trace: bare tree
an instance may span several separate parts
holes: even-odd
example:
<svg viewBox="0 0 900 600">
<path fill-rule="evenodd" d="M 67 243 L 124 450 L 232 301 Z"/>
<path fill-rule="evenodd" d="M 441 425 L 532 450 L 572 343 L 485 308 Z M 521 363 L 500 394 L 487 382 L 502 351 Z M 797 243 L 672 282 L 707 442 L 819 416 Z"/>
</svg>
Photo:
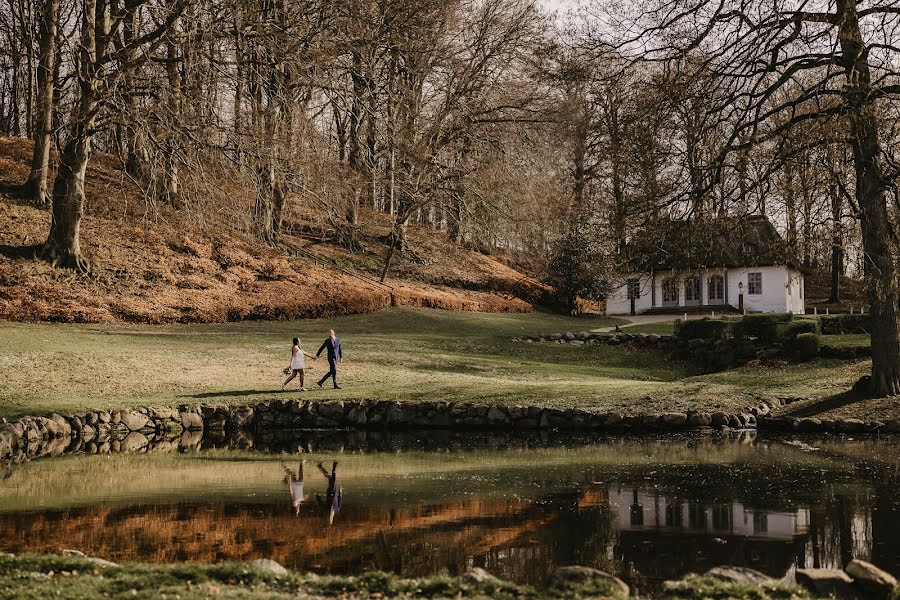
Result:
<svg viewBox="0 0 900 600">
<path fill-rule="evenodd" d="M 797 126 L 810 121 L 827 121 L 845 131 L 844 141 L 852 148 L 855 177 L 855 197 L 862 234 L 869 305 L 873 323 L 871 391 L 879 396 L 900 394 L 900 244 L 898 238 L 898 205 L 889 206 L 887 193 L 898 175 L 895 161 L 881 141 L 883 129 L 879 106 L 900 100 L 898 9 L 892 0 L 876 0 L 862 6 L 851 0 L 831 0 L 814 4 L 803 1 L 786 4 L 762 4 L 753 0 L 662 0 L 621 26 L 627 33 L 618 40 L 619 47 L 641 61 L 666 62 L 681 60 L 702 48 L 704 68 L 711 76 L 707 93 L 713 102 L 708 113 L 716 115 L 718 124 L 729 124 L 723 150 L 718 153 L 717 162 L 740 148 L 790 136 Z"/>
<path fill-rule="evenodd" d="M 80 229 L 85 199 L 85 175 L 91 151 L 91 140 L 96 132 L 98 116 L 106 100 L 110 98 L 114 87 L 127 70 L 126 58 L 134 46 L 148 46 L 137 60 L 141 60 L 160 43 L 163 35 L 177 19 L 188 4 L 188 0 L 178 0 L 172 4 L 160 7 L 163 17 L 158 25 L 117 50 L 112 45 L 124 18 L 143 3 L 138 2 L 119 12 L 104 0 L 82 0 L 76 76 L 78 85 L 77 102 L 67 125 L 67 140 L 60 155 L 58 169 L 53 188 L 51 228 L 42 253 L 53 265 L 89 271 L 89 264 L 82 254 L 80 244 Z"/>
<path fill-rule="evenodd" d="M 57 27 L 60 11 L 60 0 L 44 0 L 41 11 L 42 17 L 40 26 L 39 51 L 40 55 L 37 73 L 37 100 L 35 109 L 34 144 L 30 173 L 22 188 L 22 194 L 30 199 L 38 206 L 43 207 L 49 204 L 48 178 L 51 140 L 54 128 L 53 123 L 57 43 Z"/>
</svg>

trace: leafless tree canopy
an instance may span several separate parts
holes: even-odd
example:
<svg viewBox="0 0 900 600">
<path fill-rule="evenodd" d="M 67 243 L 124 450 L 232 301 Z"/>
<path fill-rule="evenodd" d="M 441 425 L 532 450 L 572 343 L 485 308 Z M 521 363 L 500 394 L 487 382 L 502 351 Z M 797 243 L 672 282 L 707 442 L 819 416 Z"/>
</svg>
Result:
<svg viewBox="0 0 900 600">
<path fill-rule="evenodd" d="M 385 214 L 391 223 L 382 277 L 388 277 L 394 253 L 415 252 L 405 236 L 408 223 L 426 224 L 458 244 L 511 255 L 536 272 L 546 269 L 553 251 L 578 222 L 599 233 L 591 246 L 615 274 L 633 241 L 666 220 L 686 220 L 698 226 L 725 217 L 767 216 L 782 233 L 790 254 L 809 269 L 831 271 L 831 302 L 839 302 L 841 275 L 865 276 L 873 327 L 873 389 L 882 394 L 900 394 L 900 255 L 898 251 L 898 101 L 900 97 L 900 9 L 893 0 L 793 0 L 773 3 L 756 0 L 595 0 L 567 14 L 551 14 L 531 0 L 261 0 L 2 0 L 0 7 L 0 134 L 34 138 L 32 171 L 21 192 L 54 215 L 43 255 L 58 266 L 89 270 L 80 243 L 80 218 L 85 212 L 84 171 L 95 149 L 116 155 L 144 192 L 147 223 L 166 204 L 191 223 L 224 222 L 276 248 L 291 210 L 313 215 L 320 233 L 353 250 L 360 249 L 360 229 L 372 215 Z"/>
</svg>

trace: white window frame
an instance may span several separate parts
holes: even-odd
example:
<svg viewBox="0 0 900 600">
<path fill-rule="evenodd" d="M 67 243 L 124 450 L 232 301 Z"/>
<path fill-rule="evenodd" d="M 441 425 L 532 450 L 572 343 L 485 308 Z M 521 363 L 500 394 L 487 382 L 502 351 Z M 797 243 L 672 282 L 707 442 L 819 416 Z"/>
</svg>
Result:
<svg viewBox="0 0 900 600">
<path fill-rule="evenodd" d="M 747 272 L 747 283 L 748 295 L 763 295 L 762 273 L 760 272 Z M 751 281 L 751 278 L 755 279 L 758 278 L 758 281 Z"/>
<path fill-rule="evenodd" d="M 679 287 L 677 279 L 673 277 L 668 277 L 662 280 L 662 292 L 663 302 L 677 302 L 679 295 Z M 672 292 L 671 296 L 667 297 L 667 292 Z"/>
<path fill-rule="evenodd" d="M 697 302 L 701 300 L 702 292 L 701 279 L 697 276 L 692 276 L 685 277 L 684 282 L 684 294 L 685 302 Z"/>
<path fill-rule="evenodd" d="M 640 290 L 640 278 L 629 278 L 626 283 L 627 299 L 639 299 L 641 295 Z"/>
<path fill-rule="evenodd" d="M 724 276 L 720 274 L 713 274 L 708 277 L 707 286 L 707 295 L 709 301 L 724 301 L 724 297 L 725 285 Z M 712 294 L 716 291 L 720 293 L 716 297 Z"/>
</svg>

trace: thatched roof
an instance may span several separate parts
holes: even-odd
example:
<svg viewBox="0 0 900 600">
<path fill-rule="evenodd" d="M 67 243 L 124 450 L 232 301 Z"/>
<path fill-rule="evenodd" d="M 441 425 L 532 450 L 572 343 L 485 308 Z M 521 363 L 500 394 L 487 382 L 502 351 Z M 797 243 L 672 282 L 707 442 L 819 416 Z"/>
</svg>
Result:
<svg viewBox="0 0 900 600">
<path fill-rule="evenodd" d="M 630 269 L 635 271 L 688 270 L 703 268 L 786 265 L 795 266 L 799 263 L 791 254 L 787 244 L 768 219 L 760 216 L 718 218 L 710 221 L 690 221 L 666 219 L 658 221 L 633 238 L 625 250 L 625 257 Z"/>
</svg>

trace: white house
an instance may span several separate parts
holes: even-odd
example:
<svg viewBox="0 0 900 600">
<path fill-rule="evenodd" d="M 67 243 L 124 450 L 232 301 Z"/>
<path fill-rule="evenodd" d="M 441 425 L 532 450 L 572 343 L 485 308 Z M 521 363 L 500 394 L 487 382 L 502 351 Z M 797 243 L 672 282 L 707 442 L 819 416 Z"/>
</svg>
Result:
<svg viewBox="0 0 900 600">
<path fill-rule="evenodd" d="M 741 219 L 721 219 L 699 226 L 677 221 L 666 222 L 656 233 L 629 247 L 633 271 L 622 278 L 622 283 L 606 298 L 606 313 L 612 315 L 727 309 L 743 312 L 784 312 L 801 313 L 805 312 L 803 272 L 787 257 L 786 244 L 769 221 L 761 216 Z"/>
<path fill-rule="evenodd" d="M 730 535 L 759 538 L 788 540 L 807 534 L 810 524 L 809 509 L 799 508 L 792 512 L 762 511 L 748 507 L 737 500 L 706 504 L 675 499 L 662 494 L 658 490 L 646 491 L 629 488 L 610 488 L 609 493 L 610 509 L 616 520 L 617 529 L 621 531 L 638 530 L 675 531 L 691 531 L 712 535 Z"/>
</svg>

